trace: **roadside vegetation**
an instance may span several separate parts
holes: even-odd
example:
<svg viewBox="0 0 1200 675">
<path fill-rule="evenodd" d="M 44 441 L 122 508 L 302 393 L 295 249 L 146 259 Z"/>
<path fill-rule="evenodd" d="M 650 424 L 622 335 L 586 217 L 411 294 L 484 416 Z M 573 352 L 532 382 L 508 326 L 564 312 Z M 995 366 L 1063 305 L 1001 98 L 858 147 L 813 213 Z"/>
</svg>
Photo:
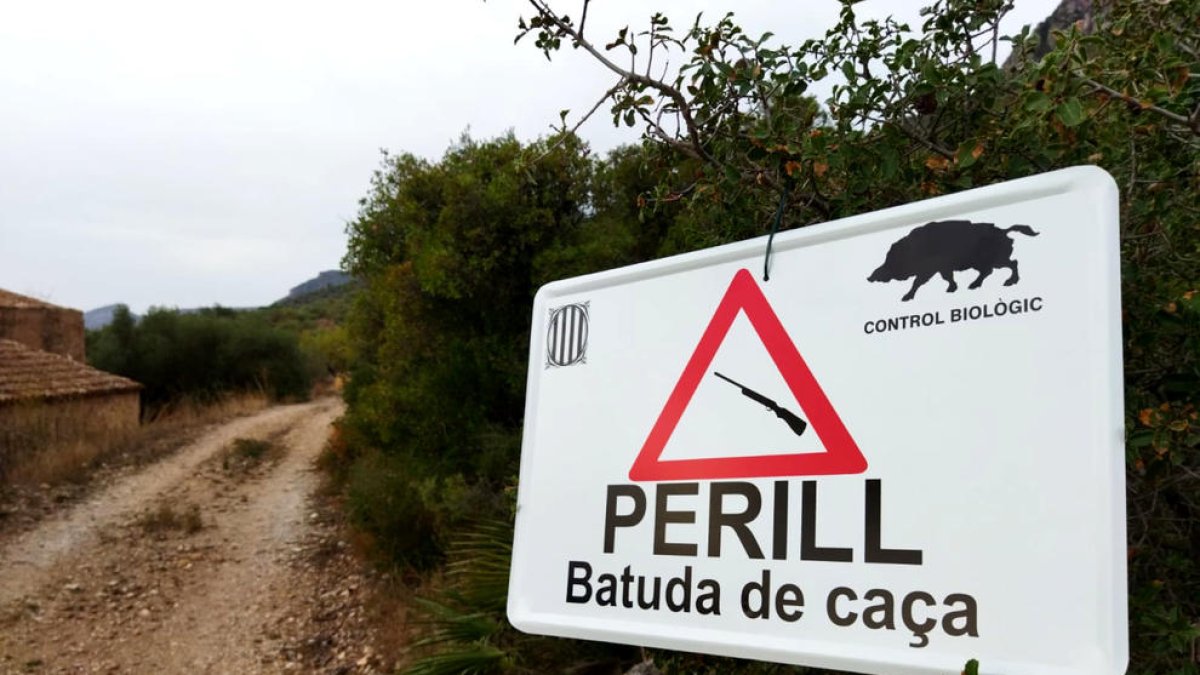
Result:
<svg viewBox="0 0 1200 675">
<path fill-rule="evenodd" d="M 87 352 L 90 365 L 141 382 L 144 420 L 182 403 L 202 403 L 245 392 L 256 392 L 276 401 L 304 400 L 314 393 L 328 390 L 332 380 L 347 370 L 350 359 L 349 344 L 344 324 L 360 284 L 352 283 L 281 301 L 270 306 L 256 309 L 205 308 L 186 312 L 167 308 L 152 308 L 145 316 L 135 318 L 123 304 L 115 310 L 110 325 L 87 333 Z"/>
<path fill-rule="evenodd" d="M 63 441 L 51 432 L 55 414 L 51 409 L 33 405 L 26 412 L 28 433 L 6 437 L 4 459 L 0 466 L 0 516 L 6 509 L 29 511 L 17 504 L 35 504 L 47 499 L 60 500 L 80 492 L 97 468 L 122 466 L 147 461 L 184 443 L 191 432 L 204 425 L 257 411 L 274 402 L 299 400 L 329 392 L 349 361 L 343 323 L 357 286 L 353 284 L 318 292 L 257 310 L 206 309 L 189 313 L 157 308 L 136 320 L 125 306 L 119 307 L 108 327 L 87 333 L 87 352 L 90 365 L 143 383 L 141 427 L 127 430 L 110 429 Z M 231 467 L 249 469 L 262 461 L 248 446 L 230 457 Z"/>
<path fill-rule="evenodd" d="M 345 285 L 319 290 L 298 298 L 288 298 L 256 311 L 269 325 L 289 332 L 298 336 L 300 349 L 317 380 L 329 377 L 337 378 L 348 370 L 351 359 L 350 342 L 345 324 L 352 308 L 354 299 L 361 285 L 355 281 Z"/>
<path fill-rule="evenodd" d="M 88 334 L 87 352 L 92 366 L 135 380 L 144 386 L 142 393 L 143 410 L 150 412 L 185 397 L 200 401 L 212 400 L 231 392 L 260 391 L 277 400 L 306 398 L 313 379 L 313 372 L 300 349 L 296 335 L 270 326 L 258 316 L 221 308 L 213 308 L 185 314 L 173 310 L 153 309 L 138 321 L 134 320 L 126 307 L 122 306 L 115 311 L 112 324 Z"/>
<path fill-rule="evenodd" d="M 1200 301 L 1200 43 L 1198 0 L 1107 3 L 1092 19 L 1046 35 L 1017 35 L 1011 65 L 995 62 L 996 23 L 1008 7 L 1001 1 L 938 1 L 914 31 L 890 21 L 861 21 L 850 2 L 824 39 L 790 47 L 739 26 L 731 16 L 680 27 L 655 14 L 646 31 L 593 37 L 539 0 L 517 30 L 551 59 L 563 47 L 579 46 L 618 81 L 601 99 L 615 123 L 642 128 L 645 141 L 598 158 L 572 132 L 565 113 L 562 134 L 525 145 L 509 135 L 487 140 L 464 137 L 435 162 L 404 153 L 385 155 L 350 233 L 344 267 L 365 284 L 347 321 L 350 378 L 340 439 L 324 460 L 342 486 L 350 519 L 380 563 L 420 572 L 433 591 L 425 603 L 431 628 L 410 666 L 413 673 L 620 672 L 648 656 L 667 673 L 770 673 L 818 671 L 525 636 L 507 625 L 503 610 L 523 407 L 531 303 L 537 287 L 552 280 L 766 234 L 774 221 L 789 229 L 1068 166 L 1098 164 L 1113 175 L 1121 189 L 1132 674 L 1195 675 L 1200 624 Z M 644 69 L 651 52 L 684 65 L 677 79 L 657 80 Z M 807 96 L 808 84 L 832 73 L 842 80 L 828 101 Z"/>
<path fill-rule="evenodd" d="M 348 284 L 324 288 L 295 298 L 286 298 L 260 309 L 251 311 L 261 314 L 267 322 L 273 326 L 299 334 L 318 326 L 342 324 L 349 314 L 353 303 L 354 294 L 361 285 L 353 281 Z"/>
</svg>

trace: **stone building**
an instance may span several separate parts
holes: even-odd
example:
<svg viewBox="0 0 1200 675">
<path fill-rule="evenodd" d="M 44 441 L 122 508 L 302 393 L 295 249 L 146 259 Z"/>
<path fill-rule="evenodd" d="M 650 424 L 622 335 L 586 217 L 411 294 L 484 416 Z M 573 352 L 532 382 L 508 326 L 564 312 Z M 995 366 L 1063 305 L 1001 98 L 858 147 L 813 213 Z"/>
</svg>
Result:
<svg viewBox="0 0 1200 675">
<path fill-rule="evenodd" d="M 57 306 L 25 296 L 0 289 L 0 339 L 10 339 L 35 349 L 62 355 L 79 362 L 84 362 L 84 337 L 83 316 L 81 311 Z"/>
<path fill-rule="evenodd" d="M 136 428 L 139 422 L 141 384 L 91 367 L 84 362 L 84 332 L 81 312 L 48 304 L 31 298 L 0 290 L 0 476 L 13 460 L 53 445 L 103 433 L 120 433 Z"/>
</svg>

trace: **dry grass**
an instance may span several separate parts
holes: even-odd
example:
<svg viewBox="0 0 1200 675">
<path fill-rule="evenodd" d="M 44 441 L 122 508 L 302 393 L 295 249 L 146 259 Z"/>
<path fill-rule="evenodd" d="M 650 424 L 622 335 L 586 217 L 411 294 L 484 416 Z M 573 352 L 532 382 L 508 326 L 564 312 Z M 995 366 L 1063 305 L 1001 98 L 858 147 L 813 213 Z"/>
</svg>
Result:
<svg viewBox="0 0 1200 675">
<path fill-rule="evenodd" d="M 131 463 L 149 459 L 161 453 L 173 438 L 182 438 L 189 432 L 203 425 L 262 410 L 270 403 L 263 394 L 243 394 L 226 397 L 214 403 L 204 404 L 193 401 L 182 401 L 162 409 L 137 429 L 127 430 L 113 429 L 91 433 L 80 439 L 56 440 L 47 433 L 39 435 L 37 430 L 53 428 L 48 424 L 41 424 L 37 416 L 48 416 L 50 412 L 43 408 L 31 408 L 23 428 L 31 431 L 0 445 L 0 483 L 21 486 L 53 485 L 84 482 L 98 465 L 120 458 Z"/>
<path fill-rule="evenodd" d="M 111 431 L 84 439 L 49 446 L 16 459 L 5 475 L 6 482 L 17 485 L 54 485 L 62 483 L 82 482 L 92 467 L 110 453 L 118 451 L 132 442 L 138 435 L 137 431 Z"/>
<path fill-rule="evenodd" d="M 190 398 L 185 398 L 158 408 L 152 416 L 143 423 L 144 427 L 159 424 L 202 424 L 221 420 L 231 417 L 256 412 L 267 407 L 270 402 L 265 392 L 249 392 L 238 394 L 228 395 L 212 402 L 200 402 Z"/>
<path fill-rule="evenodd" d="M 237 438 L 224 450 L 221 456 L 222 469 L 229 473 L 246 473 L 264 463 L 276 459 L 279 454 L 279 447 L 271 440 L 244 438 Z"/>
<path fill-rule="evenodd" d="M 413 645 L 419 638 L 423 627 L 422 618 L 413 611 L 413 600 L 419 593 L 391 576 L 372 587 L 366 600 L 364 610 L 368 624 L 372 626 L 373 645 L 384 662 L 397 664 L 397 673 L 409 664 L 413 656 Z"/>
<path fill-rule="evenodd" d="M 193 534 L 203 529 L 203 523 L 198 505 L 192 504 L 177 511 L 170 503 L 163 502 L 155 510 L 144 513 L 139 517 L 137 523 L 146 533 L 161 534 L 171 531 L 176 531 L 188 534 Z"/>
</svg>

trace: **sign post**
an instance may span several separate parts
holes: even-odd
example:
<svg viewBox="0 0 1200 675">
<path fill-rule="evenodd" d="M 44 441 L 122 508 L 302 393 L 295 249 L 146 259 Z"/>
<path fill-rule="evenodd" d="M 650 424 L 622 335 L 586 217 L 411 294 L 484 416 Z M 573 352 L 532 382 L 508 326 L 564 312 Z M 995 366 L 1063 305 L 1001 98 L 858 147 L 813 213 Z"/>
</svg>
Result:
<svg viewBox="0 0 1200 675">
<path fill-rule="evenodd" d="M 1077 167 L 777 235 L 769 282 L 757 277 L 764 245 L 759 239 L 549 284 L 536 296 L 508 615 L 515 627 L 530 632 L 882 674 L 956 674 L 969 658 L 980 659 L 982 673 L 1088 675 L 1124 673 L 1127 660 L 1123 438 L 1117 191 L 1109 175 L 1094 167 Z"/>
</svg>

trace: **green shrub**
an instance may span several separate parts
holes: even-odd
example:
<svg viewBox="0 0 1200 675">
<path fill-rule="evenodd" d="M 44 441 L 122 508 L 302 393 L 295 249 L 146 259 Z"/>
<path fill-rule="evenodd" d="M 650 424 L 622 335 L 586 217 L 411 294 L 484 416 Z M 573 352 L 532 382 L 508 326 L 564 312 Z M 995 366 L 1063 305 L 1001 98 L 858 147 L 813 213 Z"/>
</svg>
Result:
<svg viewBox="0 0 1200 675">
<path fill-rule="evenodd" d="M 435 516 L 427 506 L 418 486 L 401 461 L 380 453 L 371 453 L 356 461 L 349 470 L 346 487 L 346 510 L 351 523 L 367 536 L 371 549 L 382 559 L 396 564 L 409 565 L 421 569 L 430 567 L 440 561 L 440 552 L 437 546 L 434 526 Z"/>
<path fill-rule="evenodd" d="M 144 404 L 155 407 L 183 397 L 210 401 L 229 391 L 262 390 L 277 399 L 301 399 L 307 396 L 313 377 L 313 368 L 300 349 L 297 337 L 293 334 L 270 326 L 258 315 L 217 308 L 186 314 L 174 310 L 154 309 L 135 323 L 127 308 L 121 306 L 109 326 L 89 334 L 87 349 L 91 365 L 133 379 L 144 385 L 142 399 Z"/>
<path fill-rule="evenodd" d="M 862 21 L 849 0 L 825 38 L 790 47 L 745 31 L 729 16 L 670 33 L 661 14 L 634 53 L 624 33 L 611 47 L 634 59 L 648 59 L 647 38 L 685 65 L 678 79 L 651 87 L 643 76 L 623 78 L 611 93 L 615 119 L 647 124 L 645 142 L 598 160 L 571 135 L 523 146 L 510 136 L 483 143 L 465 139 L 434 163 L 409 155 L 387 156 L 350 231 L 346 267 L 365 282 L 348 327 L 354 361 L 348 395 L 347 437 L 403 466 L 412 509 L 422 513 L 430 559 L 436 560 L 456 529 L 443 514 L 457 490 L 424 481 L 462 475 L 467 485 L 501 494 L 517 465 L 532 294 L 544 281 L 765 234 L 778 208 L 781 229 L 790 229 L 1069 166 L 1094 163 L 1113 175 L 1121 191 L 1121 253 L 1125 360 L 1131 657 L 1130 673 L 1196 675 L 1200 632 L 1200 169 L 1200 62 L 1196 47 L 1200 1 L 1091 3 L 1096 19 L 1068 26 L 1040 46 L 1029 32 L 1015 38 L 1015 66 L 996 63 L 989 44 L 1010 2 L 942 0 L 924 12 L 924 24 L 912 30 L 891 20 Z M 463 657 L 515 669 L 572 663 L 585 646 L 520 639 L 503 626 L 485 640 L 509 659 L 485 649 Z M 784 667 L 659 652 L 655 658 L 673 672 L 788 672 Z M 584 39 L 543 3 L 534 3 L 540 20 L 526 23 L 546 54 Z M 687 108 L 695 128 L 667 129 L 652 126 L 660 111 Z M 820 108 L 804 92 L 832 72 L 840 75 L 831 97 Z M 473 621 L 481 606 L 441 602 Z"/>
<path fill-rule="evenodd" d="M 345 488 L 347 512 L 352 523 L 368 536 L 370 547 L 382 562 L 393 565 L 410 566 L 417 569 L 427 569 L 441 562 L 446 545 L 479 518 L 504 510 L 503 497 L 483 484 L 469 483 L 462 475 L 434 476 L 420 469 L 417 461 L 372 451 L 352 463 L 347 473 Z"/>
</svg>

